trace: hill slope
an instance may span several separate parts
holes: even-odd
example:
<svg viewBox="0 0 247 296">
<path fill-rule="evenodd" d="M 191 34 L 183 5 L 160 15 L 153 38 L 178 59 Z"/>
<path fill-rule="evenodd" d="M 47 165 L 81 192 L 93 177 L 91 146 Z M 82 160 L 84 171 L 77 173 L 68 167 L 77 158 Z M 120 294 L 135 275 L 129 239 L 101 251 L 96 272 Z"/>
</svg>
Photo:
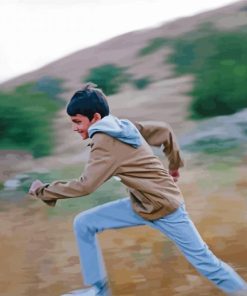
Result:
<svg viewBox="0 0 247 296">
<path fill-rule="evenodd" d="M 68 100 L 76 89 L 80 88 L 82 78 L 85 77 L 90 69 L 108 63 L 113 63 L 124 67 L 128 67 L 128 72 L 136 78 L 150 76 L 154 82 L 145 90 L 134 90 L 130 85 L 126 85 L 120 93 L 109 97 L 112 112 L 118 116 L 124 117 L 134 120 L 142 120 L 151 119 L 168 121 L 179 135 L 195 124 L 187 119 L 187 108 L 190 98 L 185 94 L 191 89 L 193 81 L 193 76 L 174 77 L 173 66 L 165 63 L 166 58 L 171 52 L 171 48 L 165 47 L 151 54 L 143 56 L 138 55 L 139 51 L 148 45 L 149 41 L 157 37 L 168 38 L 179 38 L 179 36 L 197 29 L 201 25 L 207 23 L 211 23 L 218 28 L 228 30 L 247 24 L 247 1 L 245 0 L 218 9 L 193 16 L 179 19 L 165 24 L 160 27 L 127 33 L 92 47 L 81 50 L 37 70 L 15 78 L 0 85 L 0 90 L 6 90 L 29 81 L 35 81 L 45 76 L 50 76 L 64 79 L 66 91 L 63 95 L 64 99 Z M 70 162 L 77 161 L 79 156 L 83 158 L 81 153 L 82 147 L 81 140 L 71 132 L 69 121 L 63 109 L 58 115 L 54 123 L 56 134 L 56 146 L 55 153 L 58 158 L 52 157 L 53 161 L 45 161 L 51 166 L 63 159 L 64 162 Z M 25 162 L 25 166 L 20 160 L 22 168 L 28 168 L 32 166 L 33 162 Z M 41 166 L 42 159 L 35 162 Z"/>
</svg>

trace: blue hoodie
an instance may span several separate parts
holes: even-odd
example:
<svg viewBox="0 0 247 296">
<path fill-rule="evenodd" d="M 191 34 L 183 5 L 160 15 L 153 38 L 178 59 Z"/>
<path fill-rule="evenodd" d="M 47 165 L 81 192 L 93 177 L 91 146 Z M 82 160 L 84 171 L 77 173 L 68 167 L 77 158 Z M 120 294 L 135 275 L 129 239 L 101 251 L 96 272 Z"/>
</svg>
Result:
<svg viewBox="0 0 247 296">
<path fill-rule="evenodd" d="M 141 144 L 141 136 L 138 130 L 133 123 L 126 119 L 119 119 L 116 117 L 110 114 L 110 115 L 104 117 L 100 120 L 90 126 L 88 130 L 89 136 L 91 139 L 93 135 L 93 134 L 97 132 L 101 132 L 107 134 L 112 137 L 118 139 L 118 140 L 130 145 L 135 148 L 138 148 Z"/>
</svg>

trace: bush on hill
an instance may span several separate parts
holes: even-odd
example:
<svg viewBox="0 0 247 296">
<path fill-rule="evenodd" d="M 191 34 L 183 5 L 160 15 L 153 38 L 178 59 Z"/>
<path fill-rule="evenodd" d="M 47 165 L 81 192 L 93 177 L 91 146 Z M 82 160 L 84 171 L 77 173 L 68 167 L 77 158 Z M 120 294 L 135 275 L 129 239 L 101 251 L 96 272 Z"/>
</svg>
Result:
<svg viewBox="0 0 247 296">
<path fill-rule="evenodd" d="M 174 51 L 168 59 L 168 61 L 176 64 L 176 70 L 178 74 L 193 73 L 196 77 L 194 88 L 191 93 L 193 98 L 190 106 L 191 118 L 201 118 L 234 113 L 242 109 L 247 107 L 247 34 L 244 30 L 236 32 L 222 32 L 209 30 L 207 33 L 199 34 L 190 34 L 179 39 L 173 41 L 173 45 Z"/>
<path fill-rule="evenodd" d="M 160 37 L 156 37 L 158 38 L 151 39 L 148 44 L 148 45 L 143 48 L 138 52 L 138 56 L 144 56 L 150 54 L 151 54 L 157 51 L 161 48 L 170 44 L 170 40 L 165 38 Z"/>
<path fill-rule="evenodd" d="M 34 157 L 39 157 L 51 154 L 53 143 L 53 131 L 51 126 L 55 113 L 66 104 L 58 100 L 58 94 L 62 93 L 62 88 L 56 91 L 55 100 L 51 100 L 51 93 L 46 93 L 44 88 L 42 91 L 41 89 L 37 90 L 37 83 L 28 83 L 17 87 L 15 90 L 8 92 L 0 92 L 0 139 L 1 137 L 0 149 L 14 149 L 30 151 Z"/>
<path fill-rule="evenodd" d="M 119 92 L 123 84 L 129 81 L 129 78 L 125 68 L 112 64 L 107 64 L 97 67 L 91 69 L 88 75 L 84 78 L 84 82 L 87 82 L 91 81 L 96 84 L 99 88 L 101 88 L 106 95 L 111 95 L 115 94 Z"/>
</svg>

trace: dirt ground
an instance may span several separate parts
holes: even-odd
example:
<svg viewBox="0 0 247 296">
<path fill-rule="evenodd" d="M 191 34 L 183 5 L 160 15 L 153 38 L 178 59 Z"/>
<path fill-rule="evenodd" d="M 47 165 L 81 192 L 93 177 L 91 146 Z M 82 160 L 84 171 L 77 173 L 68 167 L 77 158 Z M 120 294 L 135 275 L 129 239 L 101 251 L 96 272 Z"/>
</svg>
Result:
<svg viewBox="0 0 247 296">
<path fill-rule="evenodd" d="M 82 283 L 76 246 L 72 229 L 74 214 L 52 216 L 43 203 L 25 198 L 22 202 L 12 204 L 1 202 L 0 218 L 2 222 L 0 233 L 0 252 L 1 256 L 0 275 L 0 296 L 39 296 L 43 295 L 52 296 L 59 295 L 67 291 L 81 287 Z M 166 295 L 187 296 L 213 296 L 224 295 L 196 272 L 183 257 L 172 243 L 160 233 L 145 226 L 138 227 L 115 230 L 109 230 L 99 234 L 100 243 L 102 248 L 112 290 L 114 296 L 161 296 Z M 236 176 L 231 185 L 221 184 L 202 168 L 184 170 L 179 184 L 185 197 L 188 212 L 206 242 L 216 255 L 230 264 L 247 280 L 247 246 L 245 240 L 247 233 L 247 203 L 246 196 L 247 188 L 246 177 L 247 173 L 246 164 L 235 168 Z"/>
</svg>

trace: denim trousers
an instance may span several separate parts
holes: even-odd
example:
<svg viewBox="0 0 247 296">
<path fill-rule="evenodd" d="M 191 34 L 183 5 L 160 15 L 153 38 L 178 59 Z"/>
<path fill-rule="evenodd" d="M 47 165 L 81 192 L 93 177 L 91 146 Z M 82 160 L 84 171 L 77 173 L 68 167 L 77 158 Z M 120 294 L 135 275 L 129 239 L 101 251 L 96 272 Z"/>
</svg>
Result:
<svg viewBox="0 0 247 296">
<path fill-rule="evenodd" d="M 106 278 L 107 276 L 102 254 L 96 234 L 108 229 L 116 229 L 143 225 L 147 225 L 159 231 L 167 236 L 170 240 L 174 242 L 179 249 L 189 262 L 194 266 L 197 271 L 208 279 L 220 289 L 227 294 L 247 290 L 247 284 L 230 266 L 216 257 L 208 247 L 201 237 L 186 211 L 184 203 L 174 212 L 159 219 L 151 221 L 144 219 L 133 211 L 130 198 L 126 197 L 118 200 L 101 205 L 85 211 L 77 215 L 74 220 L 74 231 L 76 238 L 79 254 L 81 270 L 85 285 L 92 285 L 97 282 Z"/>
</svg>

